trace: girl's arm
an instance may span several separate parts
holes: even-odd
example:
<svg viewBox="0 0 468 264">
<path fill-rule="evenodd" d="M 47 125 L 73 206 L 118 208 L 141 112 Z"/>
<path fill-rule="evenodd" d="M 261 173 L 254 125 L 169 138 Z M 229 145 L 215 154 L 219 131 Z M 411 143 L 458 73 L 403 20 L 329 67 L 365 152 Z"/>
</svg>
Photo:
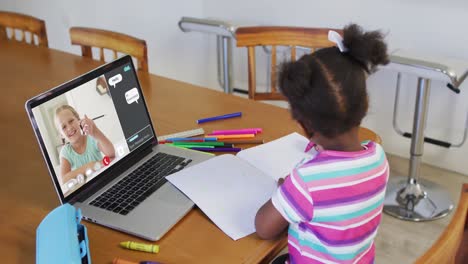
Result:
<svg viewBox="0 0 468 264">
<path fill-rule="evenodd" d="M 107 156 L 111 159 L 113 159 L 115 156 L 115 150 L 113 145 L 111 141 L 96 127 L 95 129 L 97 130 L 95 135 L 94 137 L 97 141 L 99 150 L 106 156 Z"/>
<path fill-rule="evenodd" d="M 81 120 L 80 123 L 84 133 L 91 136 L 97 141 L 99 150 L 106 156 L 107 156 L 112 159 L 115 157 L 115 150 L 113 144 L 95 124 L 93 120 L 90 119 L 85 115 L 84 119 Z"/>
<path fill-rule="evenodd" d="M 263 239 L 272 239 L 276 237 L 280 234 L 286 229 L 289 224 L 277 210 L 273 205 L 271 199 L 263 205 L 259 210 L 256 215 L 255 219 L 255 223 L 256 231 L 259 237 Z"/>
</svg>

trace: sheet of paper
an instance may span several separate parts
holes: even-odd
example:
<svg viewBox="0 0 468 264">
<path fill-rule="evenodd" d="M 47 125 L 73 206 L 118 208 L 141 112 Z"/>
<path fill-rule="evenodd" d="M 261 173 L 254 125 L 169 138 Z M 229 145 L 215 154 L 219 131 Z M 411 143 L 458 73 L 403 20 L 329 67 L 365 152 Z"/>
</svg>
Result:
<svg viewBox="0 0 468 264">
<path fill-rule="evenodd" d="M 304 151 L 309 141 L 307 138 L 297 133 L 293 133 L 288 135 L 267 143 L 251 148 L 242 151 L 237 154 L 237 156 L 245 160 L 265 173 L 274 179 L 277 180 L 284 177 L 290 173 L 294 166 L 298 164 L 303 158 L 312 156 L 310 154 L 306 154 Z"/>
<path fill-rule="evenodd" d="M 272 195 L 276 188 L 276 182 L 271 178 L 238 157 L 231 155 L 222 155 L 185 169 L 167 177 L 167 179 L 190 198 L 220 229 L 233 239 L 237 240 L 250 234 L 255 232 L 254 220 L 257 211 Z"/>
</svg>

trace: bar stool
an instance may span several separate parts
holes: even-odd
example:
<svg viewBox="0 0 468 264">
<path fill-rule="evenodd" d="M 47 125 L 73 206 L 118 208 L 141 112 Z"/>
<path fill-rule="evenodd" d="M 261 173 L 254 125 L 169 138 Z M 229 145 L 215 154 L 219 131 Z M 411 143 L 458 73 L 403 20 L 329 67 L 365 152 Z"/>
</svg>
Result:
<svg viewBox="0 0 468 264">
<path fill-rule="evenodd" d="M 384 212 L 400 219 L 412 221 L 424 221 L 438 219 L 448 215 L 453 209 L 453 203 L 447 191 L 437 184 L 427 180 L 420 179 L 420 168 L 423 152 L 423 143 L 425 142 L 448 148 L 462 146 L 466 139 L 468 128 L 468 115 L 465 127 L 463 138 L 460 143 L 454 144 L 440 140 L 423 136 L 427 118 L 427 109 L 428 105 L 431 80 L 439 80 L 447 83 L 447 87 L 452 91 L 456 93 L 460 92 L 459 87 L 468 75 L 467 66 L 462 66 L 458 63 L 453 63 L 452 67 L 416 58 L 401 51 L 399 51 L 390 56 L 390 63 L 385 67 L 398 72 L 393 121 L 393 126 L 397 133 L 405 137 L 411 138 L 410 161 L 409 175 L 406 177 L 391 177 L 387 187 L 386 197 L 384 203 Z M 399 90 L 400 86 L 400 73 L 409 73 L 418 76 L 418 82 L 413 127 L 412 133 L 402 131 L 398 126 L 396 121 Z M 462 74 L 457 78 L 457 72 Z M 455 66 L 457 67 L 457 71 L 454 70 Z"/>
</svg>

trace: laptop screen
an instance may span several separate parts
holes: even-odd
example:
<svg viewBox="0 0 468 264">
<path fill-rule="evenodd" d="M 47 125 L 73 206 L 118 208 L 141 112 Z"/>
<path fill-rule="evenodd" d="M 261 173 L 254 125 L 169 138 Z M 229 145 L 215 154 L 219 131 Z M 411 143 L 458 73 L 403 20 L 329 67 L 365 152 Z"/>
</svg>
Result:
<svg viewBox="0 0 468 264">
<path fill-rule="evenodd" d="M 137 78 L 131 58 L 128 56 L 106 65 L 32 99 L 28 103 L 32 113 L 31 119 L 45 156 L 56 185 L 64 198 L 79 190 L 88 183 L 98 178 L 113 166 L 144 144 L 156 138 L 154 133 Z"/>
</svg>

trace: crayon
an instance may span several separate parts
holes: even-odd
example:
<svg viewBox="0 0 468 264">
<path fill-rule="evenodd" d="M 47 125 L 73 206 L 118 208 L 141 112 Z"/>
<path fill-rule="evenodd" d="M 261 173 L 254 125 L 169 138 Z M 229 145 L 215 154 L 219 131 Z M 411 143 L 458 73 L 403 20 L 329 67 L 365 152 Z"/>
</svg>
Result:
<svg viewBox="0 0 468 264">
<path fill-rule="evenodd" d="M 144 251 L 144 252 L 157 253 L 159 252 L 159 246 L 154 244 L 149 244 L 139 243 L 131 241 L 124 241 L 126 242 L 121 242 L 120 245 L 121 247 L 133 250 Z"/>
</svg>

